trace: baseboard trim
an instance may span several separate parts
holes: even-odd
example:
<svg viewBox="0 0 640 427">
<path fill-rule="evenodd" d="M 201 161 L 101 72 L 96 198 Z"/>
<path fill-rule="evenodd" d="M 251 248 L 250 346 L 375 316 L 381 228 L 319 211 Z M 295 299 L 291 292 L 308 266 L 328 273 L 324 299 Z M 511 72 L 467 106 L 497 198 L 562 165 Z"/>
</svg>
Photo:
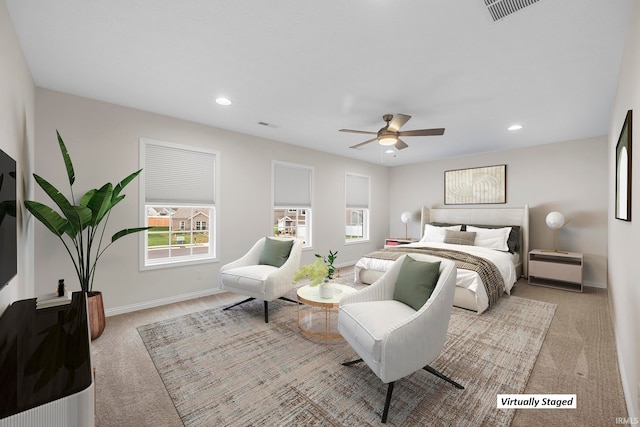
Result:
<svg viewBox="0 0 640 427">
<path fill-rule="evenodd" d="M 637 420 L 638 414 L 635 413 L 634 405 L 632 399 L 631 385 L 627 382 L 628 377 L 626 371 L 623 358 L 621 357 L 621 353 L 622 355 L 620 344 L 618 340 L 618 335 L 616 332 L 614 327 L 614 333 L 616 346 L 617 358 L 619 370 L 623 391 L 628 412 L 628 416 L 632 419 Z M 614 320 L 612 316 L 612 323 Z"/>
<path fill-rule="evenodd" d="M 583 286 L 598 288 L 603 289 L 607 289 L 607 288 L 606 284 L 605 284 L 590 282 L 585 281 L 584 283 L 583 281 Z"/>
<path fill-rule="evenodd" d="M 221 293 L 225 291 L 218 289 L 208 289 L 210 290 L 201 291 L 164 298 L 133 304 L 107 309 L 105 311 L 105 316 L 107 317 L 137 311 L 174 303 Z"/>
</svg>

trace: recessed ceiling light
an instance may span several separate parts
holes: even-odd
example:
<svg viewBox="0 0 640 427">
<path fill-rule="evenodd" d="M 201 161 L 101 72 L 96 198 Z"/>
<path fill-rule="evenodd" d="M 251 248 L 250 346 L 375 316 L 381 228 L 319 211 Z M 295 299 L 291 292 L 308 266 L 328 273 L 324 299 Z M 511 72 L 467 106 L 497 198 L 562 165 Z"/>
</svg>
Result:
<svg viewBox="0 0 640 427">
<path fill-rule="evenodd" d="M 222 97 L 218 97 L 215 101 L 216 103 L 223 106 L 227 106 L 231 104 L 231 102 L 228 98 Z"/>
<path fill-rule="evenodd" d="M 390 154 L 394 153 L 394 150 L 393 149 L 389 149 L 385 151 L 386 154 Z"/>
<path fill-rule="evenodd" d="M 507 129 L 511 131 L 518 130 L 519 130 L 523 128 L 523 126 L 518 124 L 515 124 L 511 126 Z"/>
</svg>

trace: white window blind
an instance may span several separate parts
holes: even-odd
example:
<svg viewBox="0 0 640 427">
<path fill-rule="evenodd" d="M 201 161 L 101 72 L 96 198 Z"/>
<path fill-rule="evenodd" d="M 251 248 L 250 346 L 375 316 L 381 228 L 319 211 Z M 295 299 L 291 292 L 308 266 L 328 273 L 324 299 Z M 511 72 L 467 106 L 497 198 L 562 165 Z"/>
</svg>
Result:
<svg viewBox="0 0 640 427">
<path fill-rule="evenodd" d="M 346 207 L 350 208 L 369 209 L 369 177 L 360 175 L 348 174 L 346 176 Z"/>
<path fill-rule="evenodd" d="M 144 166 L 145 182 L 145 199 L 147 203 L 178 203 L 215 205 L 215 154 L 209 152 L 163 144 L 145 140 Z"/>
<path fill-rule="evenodd" d="M 274 163 L 274 206 L 287 207 L 311 207 L 311 201 L 312 169 L 308 167 L 288 164 Z"/>
</svg>

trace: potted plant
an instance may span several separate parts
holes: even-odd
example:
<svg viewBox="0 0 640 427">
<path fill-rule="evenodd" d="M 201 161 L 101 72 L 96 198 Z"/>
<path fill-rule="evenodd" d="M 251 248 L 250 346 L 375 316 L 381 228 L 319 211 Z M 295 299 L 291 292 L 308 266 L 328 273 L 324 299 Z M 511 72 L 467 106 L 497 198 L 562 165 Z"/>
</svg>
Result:
<svg viewBox="0 0 640 427">
<path fill-rule="evenodd" d="M 35 180 L 48 196 L 55 202 L 61 213 L 46 205 L 35 201 L 24 201 L 25 208 L 50 231 L 59 238 L 72 260 L 82 290 L 88 298 L 91 338 L 96 339 L 103 331 L 105 326 L 104 311 L 101 292 L 92 291 L 98 260 L 115 241 L 127 235 L 149 229 L 149 227 L 143 227 L 124 229 L 114 234 L 109 242 L 103 242 L 106 226 L 112 209 L 124 199 L 125 195 L 120 192 L 139 175 L 142 169 L 129 175 L 116 185 L 108 183 L 97 189 L 91 189 L 78 199 L 74 196 L 73 187 L 75 180 L 73 164 L 60 134 L 56 131 L 59 145 L 66 169 L 70 188 L 71 200 L 67 199 L 60 191 L 42 177 L 34 173 Z"/>
<path fill-rule="evenodd" d="M 295 283 L 305 278 L 310 280 L 310 286 L 316 286 L 320 285 L 319 291 L 321 298 L 331 298 L 333 295 L 333 288 L 330 281 L 332 279 L 336 269 L 333 264 L 337 256 L 337 251 L 333 252 L 329 250 L 329 255 L 325 257 L 319 254 L 315 254 L 317 260 L 312 264 L 303 265 L 295 273 L 293 282 Z"/>
</svg>

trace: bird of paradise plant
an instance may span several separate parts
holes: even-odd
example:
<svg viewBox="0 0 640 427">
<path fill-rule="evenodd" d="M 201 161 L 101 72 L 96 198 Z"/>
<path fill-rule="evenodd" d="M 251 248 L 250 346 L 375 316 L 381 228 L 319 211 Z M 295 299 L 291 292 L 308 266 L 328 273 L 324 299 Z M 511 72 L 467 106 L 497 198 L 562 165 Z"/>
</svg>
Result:
<svg viewBox="0 0 640 427">
<path fill-rule="evenodd" d="M 124 199 L 125 195 L 120 192 L 141 173 L 141 169 L 129 175 L 116 185 L 108 183 L 97 189 L 92 189 L 83 194 L 77 203 L 73 190 L 73 185 L 75 181 L 75 174 L 72 162 L 66 147 L 58 131 L 56 132 L 59 145 L 66 169 L 71 195 L 70 200 L 45 179 L 34 173 L 35 180 L 44 191 L 55 203 L 60 210 L 61 214 L 54 209 L 42 203 L 28 200 L 24 202 L 25 208 L 50 231 L 59 238 L 72 260 L 82 291 L 86 293 L 92 290 L 98 260 L 113 243 L 124 236 L 146 230 L 151 227 L 128 228 L 117 232 L 111 237 L 111 241 L 103 245 L 103 239 L 110 214 L 113 208 Z"/>
</svg>

